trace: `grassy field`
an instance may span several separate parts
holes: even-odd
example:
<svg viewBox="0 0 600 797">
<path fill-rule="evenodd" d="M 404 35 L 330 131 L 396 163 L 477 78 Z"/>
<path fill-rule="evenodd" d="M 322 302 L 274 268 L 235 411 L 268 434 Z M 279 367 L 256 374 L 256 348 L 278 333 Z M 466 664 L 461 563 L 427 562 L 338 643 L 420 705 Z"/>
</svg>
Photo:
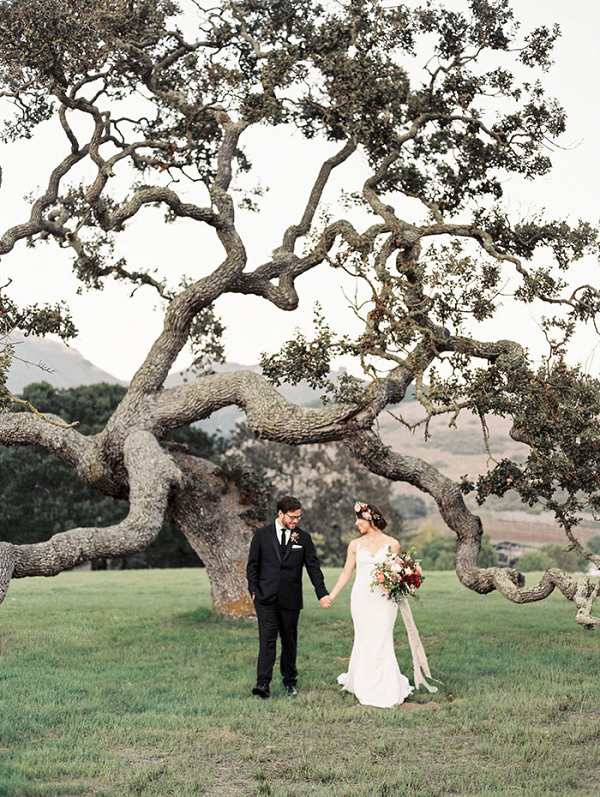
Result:
<svg viewBox="0 0 600 797">
<path fill-rule="evenodd" d="M 461 587 L 452 573 L 431 573 L 423 589 L 423 604 L 413 608 L 434 676 L 443 682 L 438 695 L 419 694 L 407 705 L 387 710 L 360 708 L 352 695 L 341 693 L 335 681 L 351 651 L 352 633 L 348 588 L 331 611 L 322 610 L 308 589 L 300 624 L 300 695 L 290 700 L 275 681 L 269 702 L 251 697 L 258 640 L 255 624 L 223 621 L 210 615 L 209 584 L 202 570 L 73 573 L 14 582 L 0 611 L 0 797 L 25 797 L 80 794 L 112 797 L 186 795 L 300 797 L 440 797 L 444 795 L 592 796 L 600 791 L 600 692 L 598 636 L 574 626 L 574 606 L 559 596 L 531 606 L 514 606 L 496 595 L 478 596 Z M 402 670 L 411 677 L 413 671 L 401 622 L 396 631 L 397 653 Z M 330 585 L 337 572 L 326 573 Z"/>
</svg>

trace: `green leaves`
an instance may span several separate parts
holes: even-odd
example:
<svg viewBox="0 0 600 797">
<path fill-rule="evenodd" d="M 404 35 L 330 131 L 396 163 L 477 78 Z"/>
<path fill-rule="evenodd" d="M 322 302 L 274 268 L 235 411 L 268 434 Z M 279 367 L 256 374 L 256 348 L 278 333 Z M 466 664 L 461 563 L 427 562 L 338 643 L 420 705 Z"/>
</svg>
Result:
<svg viewBox="0 0 600 797">
<path fill-rule="evenodd" d="M 19 94 L 20 112 L 7 129 L 10 136 L 29 135 L 33 127 L 52 113 L 51 95 L 54 87 L 64 90 L 81 80 L 108 70 L 117 78 L 116 84 L 123 86 L 125 73 L 132 71 L 134 49 L 157 43 L 164 31 L 166 18 L 174 14 L 178 7 L 169 0 L 98 0 L 91 5 L 74 4 L 68 0 L 3 0 L 0 4 L 0 78 L 4 87 Z"/>
<path fill-rule="evenodd" d="M 553 62 L 551 58 L 552 49 L 556 41 L 561 35 L 559 26 L 555 24 L 551 30 L 546 26 L 542 26 L 537 28 L 525 37 L 526 46 L 521 52 L 519 56 L 521 62 L 528 66 L 539 66 L 546 71 L 549 69 Z"/>
<path fill-rule="evenodd" d="M 314 320 L 315 332 L 313 339 L 309 341 L 304 334 L 297 330 L 294 339 L 287 342 L 277 354 L 271 355 L 262 353 L 260 363 L 263 373 L 270 382 L 277 386 L 284 382 L 295 384 L 305 379 L 312 388 L 325 387 L 331 367 L 331 358 L 335 348 L 332 334 L 321 312 L 318 302 L 315 308 L 315 316 Z"/>
<path fill-rule="evenodd" d="M 0 300 L 0 315 L 1 321 L 0 332 L 5 334 L 17 327 L 26 334 L 33 334 L 41 336 L 48 334 L 54 334 L 66 341 L 76 336 L 77 332 L 67 304 L 63 301 L 58 302 L 53 305 L 36 303 L 25 307 L 18 307 L 7 295 L 1 295 Z"/>
<path fill-rule="evenodd" d="M 477 372 L 469 391 L 474 406 L 481 413 L 489 412 L 512 418 L 520 439 L 528 441 L 529 450 L 523 464 L 504 459 L 477 480 L 477 498 L 482 503 L 489 494 L 501 496 L 510 490 L 516 490 L 524 501 L 532 505 L 540 500 L 553 511 L 561 525 L 577 525 L 582 511 L 587 510 L 597 513 L 600 507 L 600 382 L 565 363 L 560 356 L 555 362 L 548 362 L 535 371 L 525 362 L 512 368 L 505 362 Z M 473 488 L 465 482 L 465 492 Z"/>
<path fill-rule="evenodd" d="M 201 310 L 195 317 L 189 335 L 189 341 L 193 357 L 191 372 L 200 373 L 209 369 L 212 362 L 221 363 L 225 362 L 225 355 L 223 339 L 225 328 L 220 320 L 215 314 L 213 305 L 209 305 Z"/>
</svg>

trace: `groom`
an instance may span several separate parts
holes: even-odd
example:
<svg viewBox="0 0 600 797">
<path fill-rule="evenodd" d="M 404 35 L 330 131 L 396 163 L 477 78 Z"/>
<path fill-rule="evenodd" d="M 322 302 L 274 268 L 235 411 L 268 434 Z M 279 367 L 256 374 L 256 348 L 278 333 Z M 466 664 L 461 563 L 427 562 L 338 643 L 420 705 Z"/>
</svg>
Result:
<svg viewBox="0 0 600 797">
<path fill-rule="evenodd" d="M 248 587 L 255 606 L 259 630 L 259 653 L 257 667 L 257 683 L 251 693 L 265 699 L 269 697 L 269 689 L 276 657 L 276 641 L 279 634 L 281 641 L 280 668 L 284 686 L 288 695 L 296 696 L 297 671 L 296 666 L 298 612 L 302 609 L 302 570 L 305 565 L 322 608 L 329 608 L 332 602 L 325 585 L 318 557 L 310 535 L 296 526 L 301 518 L 301 505 L 297 498 L 285 495 L 277 503 L 278 516 L 274 522 L 257 530 L 251 543 L 247 566 Z"/>
</svg>

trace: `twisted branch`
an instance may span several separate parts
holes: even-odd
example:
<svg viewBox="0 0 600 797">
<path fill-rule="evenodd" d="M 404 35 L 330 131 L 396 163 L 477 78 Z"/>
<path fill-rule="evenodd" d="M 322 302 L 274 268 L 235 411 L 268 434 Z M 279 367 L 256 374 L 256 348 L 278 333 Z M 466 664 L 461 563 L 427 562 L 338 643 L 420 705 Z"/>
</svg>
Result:
<svg viewBox="0 0 600 797">
<path fill-rule="evenodd" d="M 218 409 L 226 406 L 237 405 L 246 413 L 248 425 L 258 437 L 291 445 L 312 442 L 324 442 L 340 439 L 344 433 L 345 423 L 357 413 L 358 408 L 352 405 L 335 405 L 324 408 L 304 408 L 284 399 L 262 375 L 249 371 L 240 371 L 199 377 L 195 382 L 160 391 L 148 397 L 145 406 L 144 418 L 148 428 L 160 436 L 172 429 L 209 416 Z"/>
<path fill-rule="evenodd" d="M 372 472 L 391 480 L 406 482 L 429 494 L 435 499 L 442 517 L 448 526 L 455 532 L 457 539 L 454 561 L 457 575 L 463 585 L 481 594 L 485 594 L 495 590 L 514 603 L 528 603 L 542 600 L 547 597 L 557 588 L 566 598 L 575 602 L 579 610 L 575 621 L 587 628 L 600 624 L 596 618 L 591 617 L 591 607 L 600 589 L 597 584 L 593 591 L 586 576 L 579 581 L 558 568 L 547 569 L 537 585 L 525 586 L 524 575 L 511 568 L 480 568 L 477 563 L 483 530 L 480 518 L 472 514 L 467 508 L 457 484 L 441 474 L 437 469 L 420 459 L 397 453 L 385 447 L 373 432 L 363 431 L 346 438 L 345 443 L 354 456 Z"/>
<path fill-rule="evenodd" d="M 123 450 L 125 467 L 128 475 L 130 512 L 120 524 L 105 528 L 77 528 L 55 535 L 46 542 L 24 545 L 0 543 L 0 603 L 4 598 L 11 579 L 30 576 L 51 576 L 94 558 L 107 558 L 127 556 L 143 549 L 154 540 L 162 525 L 170 491 L 173 485 L 179 482 L 181 474 L 171 458 L 159 445 L 154 436 L 147 432 L 139 430 L 131 433 L 126 439 Z"/>
</svg>

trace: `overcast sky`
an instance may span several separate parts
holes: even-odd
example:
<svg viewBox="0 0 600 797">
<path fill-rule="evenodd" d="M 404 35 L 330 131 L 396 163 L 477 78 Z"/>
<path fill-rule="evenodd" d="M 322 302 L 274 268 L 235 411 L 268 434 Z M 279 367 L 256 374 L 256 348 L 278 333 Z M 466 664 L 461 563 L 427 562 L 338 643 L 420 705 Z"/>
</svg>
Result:
<svg viewBox="0 0 600 797">
<path fill-rule="evenodd" d="M 567 109 L 568 129 L 553 157 L 555 167 L 552 174 L 529 185 L 515 178 L 505 184 L 508 209 L 520 216 L 545 207 L 549 218 L 587 219 L 595 224 L 600 216 L 598 197 L 600 181 L 600 116 L 597 85 L 600 68 L 600 4 L 595 0 L 516 0 L 512 4 L 524 30 L 542 24 L 559 23 L 563 32 L 555 50 L 555 66 L 543 80 L 549 94 L 557 97 Z M 132 377 L 162 325 L 162 314 L 157 297 L 150 288 L 141 288 L 131 300 L 124 284 L 108 284 L 103 292 L 88 292 L 76 297 L 77 282 L 70 273 L 70 258 L 52 244 L 30 251 L 22 242 L 0 263 L 0 285 L 12 276 L 11 294 L 20 304 L 67 299 L 81 334 L 71 344 L 96 365 L 124 380 Z M 329 144 L 304 141 L 300 136 L 260 129 L 245 135 L 245 145 L 255 166 L 250 181 L 270 189 L 260 201 L 261 214 L 239 214 L 239 226 L 250 253 L 250 268 L 257 266 L 279 244 L 284 227 L 299 220 L 306 197 L 322 160 L 336 150 Z M 324 267 L 298 280 L 302 306 L 297 313 L 283 313 L 261 299 L 236 296 L 222 298 L 216 308 L 226 324 L 227 360 L 244 364 L 256 363 L 262 351 L 274 351 L 285 340 L 293 336 L 296 325 L 310 333 L 314 302 L 319 299 L 332 326 L 351 331 L 354 324 L 342 292 L 355 288 L 350 279 L 342 287 L 340 273 Z M 129 224 L 121 247 L 133 268 L 157 268 L 175 283 L 180 272 L 194 278 L 209 273 L 219 262 L 223 253 L 211 234 L 188 221 L 166 226 L 160 211 L 148 211 L 143 218 Z M 3 182 L 0 192 L 0 223 L 3 230 L 28 218 L 28 207 L 21 198 L 44 183 L 53 163 L 67 151 L 66 142 L 48 125 L 38 138 L 0 148 Z M 477 334 L 479 338 L 516 337 L 539 354 L 541 341 L 533 314 L 527 308 L 502 322 L 486 324 Z M 325 198 L 332 202 L 341 185 L 353 191 L 359 188 L 365 171 L 359 155 L 337 172 Z M 594 359 L 596 336 L 586 329 L 577 339 L 577 357 L 594 373 L 599 372 L 600 354 Z M 598 265 L 589 261 L 577 267 L 581 277 L 598 284 Z M 190 358 L 186 352 L 178 362 L 182 368 Z M 463 8 L 463 2 L 452 0 L 446 5 Z"/>
</svg>

